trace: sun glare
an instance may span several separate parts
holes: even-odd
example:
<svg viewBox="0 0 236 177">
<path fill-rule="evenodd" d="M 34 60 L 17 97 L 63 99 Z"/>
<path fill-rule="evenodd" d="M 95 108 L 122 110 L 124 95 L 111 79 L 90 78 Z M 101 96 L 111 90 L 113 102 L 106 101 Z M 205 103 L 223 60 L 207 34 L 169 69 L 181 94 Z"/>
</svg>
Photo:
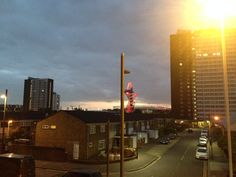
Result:
<svg viewBox="0 0 236 177">
<path fill-rule="evenodd" d="M 186 25 L 191 28 L 193 29 L 206 28 L 217 28 L 221 27 L 223 23 L 225 27 L 234 28 L 236 27 L 236 0 L 185 0 L 184 3 L 183 10 L 184 8 L 183 15 L 184 21 L 186 21 Z"/>
<path fill-rule="evenodd" d="M 199 0 L 203 7 L 203 12 L 206 17 L 214 19 L 223 19 L 229 17 L 235 17 L 236 15 L 236 1 L 234 0 Z"/>
</svg>

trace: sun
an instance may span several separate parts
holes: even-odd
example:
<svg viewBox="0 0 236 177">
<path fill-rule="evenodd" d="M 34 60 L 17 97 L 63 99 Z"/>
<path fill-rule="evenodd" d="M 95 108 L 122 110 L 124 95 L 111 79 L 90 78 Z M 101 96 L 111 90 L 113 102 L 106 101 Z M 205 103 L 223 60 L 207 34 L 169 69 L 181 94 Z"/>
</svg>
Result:
<svg viewBox="0 0 236 177">
<path fill-rule="evenodd" d="M 218 19 L 222 19 L 230 17 L 236 17 L 236 1 L 234 0 L 199 0 L 200 4 L 202 5 L 203 9 L 204 16 L 208 17 L 206 18 Z"/>
</svg>

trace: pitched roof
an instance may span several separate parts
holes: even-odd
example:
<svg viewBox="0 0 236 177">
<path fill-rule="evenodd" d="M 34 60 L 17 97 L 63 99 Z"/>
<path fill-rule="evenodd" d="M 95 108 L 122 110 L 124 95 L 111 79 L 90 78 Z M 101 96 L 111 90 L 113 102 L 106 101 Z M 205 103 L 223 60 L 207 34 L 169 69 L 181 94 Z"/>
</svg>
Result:
<svg viewBox="0 0 236 177">
<path fill-rule="evenodd" d="M 26 112 L 28 113 L 22 112 L 6 112 L 6 116 L 5 119 L 8 120 L 34 120 L 40 120 L 48 116 L 47 114 L 39 112 Z M 0 112 L 0 120 L 3 120 L 3 112 Z"/>
<path fill-rule="evenodd" d="M 87 111 L 77 110 L 75 111 L 63 111 L 65 112 L 77 118 L 78 118 L 84 122 L 89 123 L 103 123 L 108 121 L 109 119 L 112 122 L 118 122 L 119 120 L 119 115 L 111 112 L 94 111 Z"/>
<path fill-rule="evenodd" d="M 120 114 L 119 112 L 115 112 L 97 111 L 87 111 L 78 110 L 74 111 L 63 111 L 77 118 L 78 118 L 84 122 L 89 123 L 103 123 L 108 121 L 109 119 L 110 121 L 111 122 L 119 122 L 120 120 Z M 166 115 L 154 114 L 149 114 L 135 113 L 135 112 L 133 113 L 125 114 L 125 121 L 150 120 L 150 119 L 159 118 L 164 118 L 168 117 Z"/>
</svg>

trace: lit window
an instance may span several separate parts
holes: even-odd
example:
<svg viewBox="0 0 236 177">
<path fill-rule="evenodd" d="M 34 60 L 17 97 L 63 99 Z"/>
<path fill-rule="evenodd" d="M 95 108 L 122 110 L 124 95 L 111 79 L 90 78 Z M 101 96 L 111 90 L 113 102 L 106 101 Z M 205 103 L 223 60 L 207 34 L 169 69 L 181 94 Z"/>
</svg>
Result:
<svg viewBox="0 0 236 177">
<path fill-rule="evenodd" d="M 42 125 L 42 129 L 49 129 L 49 125 Z"/>
<path fill-rule="evenodd" d="M 56 129 L 56 125 L 51 125 L 51 129 Z"/>
</svg>

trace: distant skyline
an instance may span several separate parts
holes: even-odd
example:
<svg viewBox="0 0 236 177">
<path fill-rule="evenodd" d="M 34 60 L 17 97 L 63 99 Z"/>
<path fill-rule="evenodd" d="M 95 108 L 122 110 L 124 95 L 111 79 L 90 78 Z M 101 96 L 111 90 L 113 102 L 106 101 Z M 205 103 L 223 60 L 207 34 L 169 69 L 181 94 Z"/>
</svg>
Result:
<svg viewBox="0 0 236 177">
<path fill-rule="evenodd" d="M 72 106 L 76 107 L 80 105 L 83 108 L 95 109 L 110 108 L 119 105 L 120 93 L 120 55 L 124 50 L 125 56 L 125 67 L 131 71 L 131 74 L 125 76 L 126 82 L 133 81 L 135 91 L 139 94 L 136 100 L 137 104 L 154 104 L 170 106 L 170 77 L 169 36 L 174 33 L 179 29 L 191 29 L 199 27 L 197 16 L 191 16 L 190 12 L 194 4 L 190 6 L 189 1 L 185 0 L 178 2 L 167 0 L 105 0 L 101 1 L 69 0 L 33 1 L 21 0 L 2 0 L 0 8 L 0 59 L 1 63 L 0 68 L 0 93 L 4 93 L 7 88 L 9 92 L 8 104 L 23 104 L 23 94 L 24 80 L 29 77 L 50 78 L 54 80 L 54 91 L 61 95 L 61 104 L 63 108 Z"/>
</svg>

